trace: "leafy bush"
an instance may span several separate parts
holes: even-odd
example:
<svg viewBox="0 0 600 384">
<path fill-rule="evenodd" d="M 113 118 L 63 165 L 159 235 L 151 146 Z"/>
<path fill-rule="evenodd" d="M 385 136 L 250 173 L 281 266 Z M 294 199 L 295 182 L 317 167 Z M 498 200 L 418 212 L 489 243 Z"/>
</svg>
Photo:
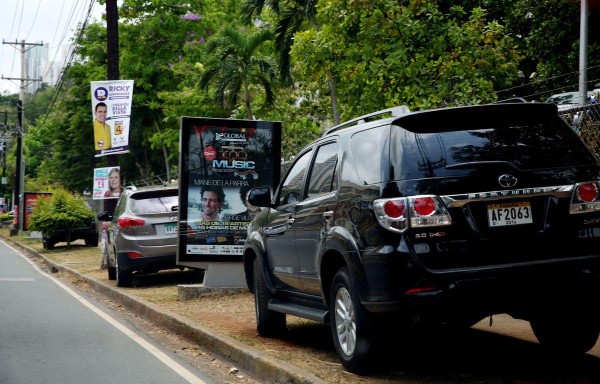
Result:
<svg viewBox="0 0 600 384">
<path fill-rule="evenodd" d="M 8 225 L 13 222 L 14 219 L 15 218 L 7 213 L 2 213 L 4 214 L 0 214 L 0 224 L 3 225 Z"/>
<path fill-rule="evenodd" d="M 58 230 L 63 230 L 67 231 L 67 247 L 70 248 L 70 235 L 75 229 L 87 226 L 89 222 L 95 218 L 96 214 L 86 203 L 83 197 L 74 195 L 64 190 L 60 189 L 53 192 L 52 197 L 43 197 L 38 200 L 37 205 L 32 212 L 29 218 L 28 226 L 30 230 L 39 231 L 48 236 Z"/>
</svg>

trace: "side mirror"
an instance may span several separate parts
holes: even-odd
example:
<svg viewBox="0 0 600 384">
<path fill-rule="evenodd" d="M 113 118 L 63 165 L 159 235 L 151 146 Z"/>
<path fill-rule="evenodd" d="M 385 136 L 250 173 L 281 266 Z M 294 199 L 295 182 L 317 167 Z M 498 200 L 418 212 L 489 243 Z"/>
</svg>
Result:
<svg viewBox="0 0 600 384">
<path fill-rule="evenodd" d="M 247 198 L 247 202 L 254 206 L 261 207 L 267 207 L 271 206 L 271 193 L 269 187 L 258 187 L 256 188 L 252 188 L 248 193 Z"/>
</svg>

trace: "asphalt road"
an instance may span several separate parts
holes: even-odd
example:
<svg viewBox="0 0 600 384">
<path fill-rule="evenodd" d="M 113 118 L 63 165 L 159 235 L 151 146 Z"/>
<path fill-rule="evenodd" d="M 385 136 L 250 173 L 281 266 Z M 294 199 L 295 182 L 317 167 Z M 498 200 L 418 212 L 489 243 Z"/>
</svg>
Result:
<svg viewBox="0 0 600 384">
<path fill-rule="evenodd" d="M 39 268 L 36 264 L 5 243 L 0 241 L 0 384 L 78 384 L 135 383 L 204 384 L 223 383 L 226 379 L 222 376 L 215 376 L 214 370 L 202 371 L 181 356 L 149 336 L 138 323 L 131 321 L 116 311 L 112 311 L 100 305 L 82 292 L 73 289 Z M 229 376 L 228 380 L 235 382 L 235 377 Z M 251 382 L 243 379 L 238 382 Z"/>
<path fill-rule="evenodd" d="M 490 328 L 488 319 L 461 333 L 445 334 L 414 334 L 412 340 L 396 337 L 397 330 L 390 329 L 386 354 L 382 358 L 381 370 L 369 377 L 360 377 L 343 372 L 335 356 L 330 333 L 327 326 L 312 323 L 291 329 L 283 339 L 286 350 L 310 351 L 324 362 L 315 361 L 312 366 L 317 367 L 329 366 L 328 373 L 321 370 L 319 374 L 327 383 L 362 384 L 590 384 L 600 383 L 600 341 L 588 354 L 567 361 L 558 359 L 545 353 L 534 337 L 527 322 L 514 319 L 506 315 L 499 315 L 493 317 L 493 324 Z M 4 317 L 7 268 L 4 246 L 0 243 L 0 343 L 5 341 Z M 180 351 L 197 348 L 201 344 L 166 336 L 157 341 L 167 349 Z M 178 273 L 143 276 L 145 284 L 177 284 L 177 278 L 184 274 Z M 260 383 L 249 378 L 228 377 L 221 368 L 222 382 L 231 383 Z M 5 380 L 5 348 L 0 344 L 0 384 L 13 382 Z M 134 329 L 143 329 L 146 334 L 162 334 L 161 327 L 146 325 L 134 325 Z M 97 366 L 110 364 L 107 358 L 99 357 L 97 349 L 90 347 L 87 353 L 95 357 Z M 34 358 L 28 358 L 29 365 L 42 360 L 41 353 Z M 100 290 L 93 295 L 97 304 L 103 301 Z M 18 273 L 11 276 L 12 283 L 18 283 L 18 277 L 29 277 Z M 260 356 L 264 359 L 264 355 L 250 351 L 247 358 Z M 70 382 L 46 380 L 38 382 L 51 383 Z M 17 383 L 37 383 L 37 381 L 13 381 Z M 297 355 L 305 359 L 306 353 Z M 114 300 L 112 305 L 118 305 L 118 300 Z M 277 356 L 277 350 L 269 351 Z M 111 381 L 121 383 L 120 378 Z M 208 352 L 199 352 L 202 356 Z M 89 365 L 94 366 L 94 360 Z"/>
</svg>

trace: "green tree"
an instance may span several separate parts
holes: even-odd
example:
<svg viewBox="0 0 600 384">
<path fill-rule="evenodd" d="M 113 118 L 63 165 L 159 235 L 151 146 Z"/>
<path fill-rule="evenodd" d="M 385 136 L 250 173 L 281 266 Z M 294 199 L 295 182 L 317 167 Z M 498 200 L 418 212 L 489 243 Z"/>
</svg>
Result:
<svg viewBox="0 0 600 384">
<path fill-rule="evenodd" d="M 522 97 L 532 100 L 544 100 L 553 93 L 577 90 L 579 85 L 580 25 L 581 2 L 569 0 L 551 0 L 540 2 L 526 0 L 504 1 L 462 0 L 450 0 L 443 3 L 442 12 L 454 5 L 459 5 L 470 12 L 473 8 L 480 7 L 486 10 L 486 17 L 487 22 L 497 21 L 502 23 L 515 41 L 516 47 L 523 57 L 519 65 L 521 74 L 519 83 L 504 89 L 497 89 L 499 98 Z M 600 81 L 600 13 L 600 3 L 588 1 L 588 23 L 586 32 L 588 36 L 588 90 Z"/>
<path fill-rule="evenodd" d="M 250 22 L 252 18 L 262 15 L 265 5 L 273 11 L 276 19 L 274 28 L 275 32 L 274 37 L 275 48 L 278 56 L 279 72 L 282 84 L 289 86 L 292 85 L 292 78 L 290 68 L 290 52 L 295 40 L 295 35 L 300 32 L 310 27 L 316 30 L 320 28 L 316 17 L 317 13 L 317 1 L 313 0 L 296 0 L 281 2 L 277 0 L 246 0 L 242 6 L 242 12 L 243 20 Z M 322 69 L 326 76 L 326 83 L 329 91 L 329 95 L 331 102 L 331 112 L 334 120 L 334 124 L 340 124 L 340 116 L 338 102 L 336 85 L 334 80 L 334 76 L 329 66 L 325 65 Z"/>
<path fill-rule="evenodd" d="M 67 248 L 70 249 L 71 245 L 71 234 L 75 229 L 87 226 L 90 220 L 94 219 L 96 215 L 94 211 L 86 205 L 85 200 L 81 197 L 70 193 L 63 189 L 59 189 L 54 191 L 50 198 L 42 198 L 38 200 L 37 205 L 34 209 L 29 218 L 28 226 L 30 230 L 43 232 L 41 234 L 51 234 L 58 230 L 66 230 Z"/>
<path fill-rule="evenodd" d="M 477 8 L 468 16 L 460 6 L 452 7 L 450 14 L 442 14 L 434 1 L 404 3 L 391 0 L 381 0 L 349 4 L 330 0 L 322 0 L 318 15 L 321 27 L 296 34 L 292 54 L 297 78 L 328 77 L 326 69 L 334 72 L 340 94 L 340 104 L 344 106 L 344 113 L 347 118 L 384 108 L 405 104 L 413 109 L 491 102 L 496 100 L 495 89 L 507 86 L 517 79 L 517 68 L 520 57 L 511 38 L 500 24 L 495 22 L 486 23 L 483 10 Z"/>
<path fill-rule="evenodd" d="M 256 32 L 239 31 L 231 26 L 226 26 L 208 41 L 205 48 L 209 59 L 200 78 L 200 88 L 208 89 L 209 84 L 215 84 L 215 91 L 217 99 L 226 110 L 233 110 L 239 106 L 238 102 L 240 98 L 245 110 L 247 119 L 254 119 L 252 108 L 252 102 L 255 93 L 259 91 L 265 94 L 265 105 L 270 105 L 274 102 L 273 83 L 275 72 L 270 57 L 262 55 L 260 50 L 263 45 L 271 40 L 273 34 L 268 30 L 260 30 Z"/>
</svg>

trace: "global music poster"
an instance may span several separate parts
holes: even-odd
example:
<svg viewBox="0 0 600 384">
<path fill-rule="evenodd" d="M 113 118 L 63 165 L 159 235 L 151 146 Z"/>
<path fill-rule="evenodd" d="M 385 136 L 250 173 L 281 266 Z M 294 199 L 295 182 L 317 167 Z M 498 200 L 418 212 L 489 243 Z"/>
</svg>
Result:
<svg viewBox="0 0 600 384">
<path fill-rule="evenodd" d="M 181 121 L 180 146 L 180 190 L 178 263 L 189 261 L 241 261 L 248 223 L 252 220 L 260 208 L 251 206 L 246 200 L 247 193 L 252 187 L 267 186 L 273 188 L 279 181 L 281 150 L 281 123 L 264 121 L 183 117 Z"/>
</svg>

